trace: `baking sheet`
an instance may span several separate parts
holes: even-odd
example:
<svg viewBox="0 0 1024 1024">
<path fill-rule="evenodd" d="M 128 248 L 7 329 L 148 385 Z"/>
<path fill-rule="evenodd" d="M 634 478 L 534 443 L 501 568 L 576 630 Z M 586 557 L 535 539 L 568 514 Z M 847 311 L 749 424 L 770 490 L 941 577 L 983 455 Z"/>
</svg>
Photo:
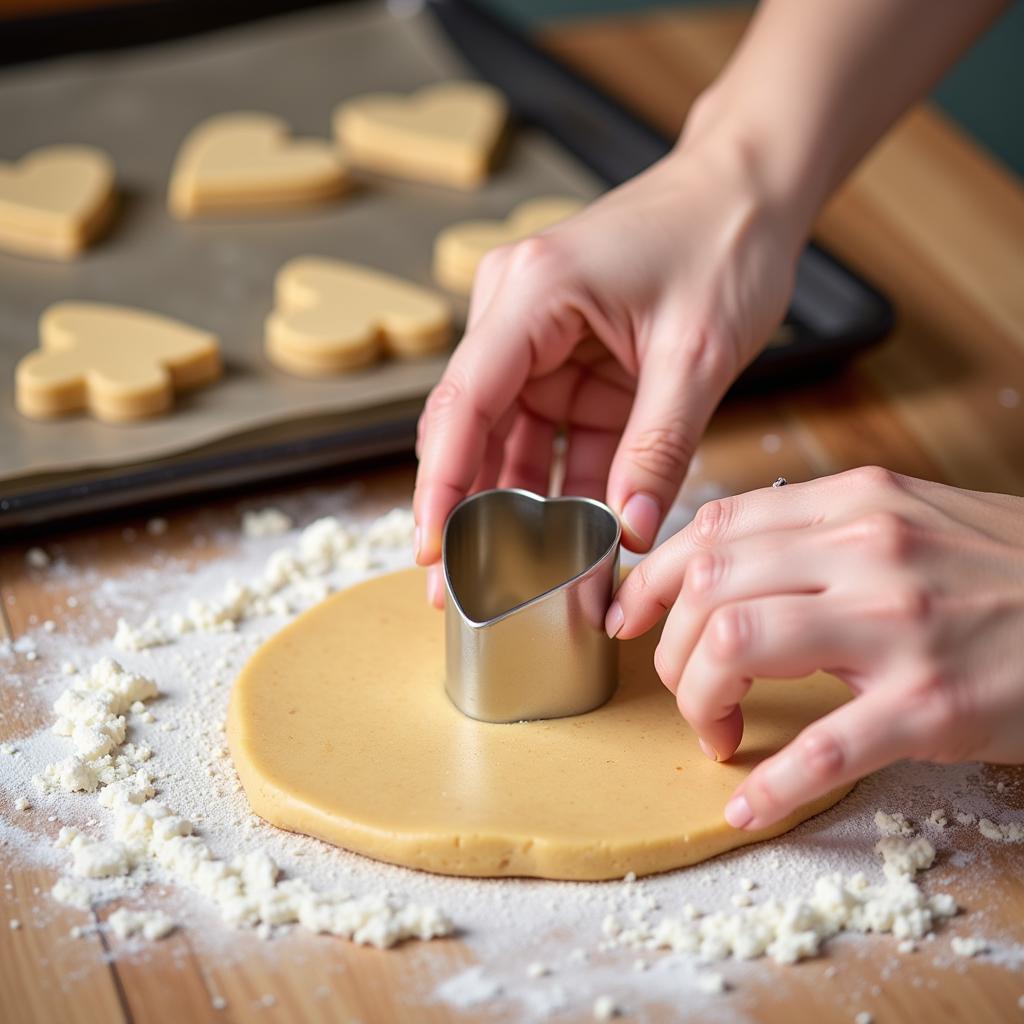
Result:
<svg viewBox="0 0 1024 1024">
<path fill-rule="evenodd" d="M 429 285 L 433 238 L 440 229 L 465 217 L 502 217 L 513 205 L 533 195 L 562 194 L 590 198 L 600 190 L 597 180 L 547 136 L 521 129 L 513 132 L 496 172 L 483 188 L 473 193 L 368 177 L 354 193 L 331 205 L 285 214 L 177 223 L 165 211 L 168 173 L 180 142 L 196 123 L 218 112 L 249 109 L 283 116 L 297 134 L 329 136 L 331 112 L 340 100 L 370 90 L 407 91 L 428 83 L 468 74 L 427 13 L 393 14 L 382 4 L 348 4 L 135 51 L 56 60 L 0 73 L 0 159 L 17 159 L 31 148 L 52 143 L 90 143 L 109 151 L 116 163 L 123 200 L 117 222 L 107 238 L 70 265 L 0 254 L 0 481 L 24 483 L 27 477 L 159 459 L 268 425 L 324 413 L 345 413 L 424 396 L 440 374 L 444 358 L 385 363 L 354 374 L 322 380 L 302 380 L 274 369 L 262 355 L 262 324 L 272 305 L 273 278 L 280 265 L 296 255 L 315 254 L 354 260 Z M 43 424 L 26 420 L 13 409 L 13 371 L 19 357 L 36 347 L 38 316 L 50 303 L 64 299 L 106 301 L 138 306 L 217 332 L 222 342 L 227 372 L 220 384 L 178 397 L 173 414 L 127 426 L 107 426 L 83 415 Z"/>
</svg>

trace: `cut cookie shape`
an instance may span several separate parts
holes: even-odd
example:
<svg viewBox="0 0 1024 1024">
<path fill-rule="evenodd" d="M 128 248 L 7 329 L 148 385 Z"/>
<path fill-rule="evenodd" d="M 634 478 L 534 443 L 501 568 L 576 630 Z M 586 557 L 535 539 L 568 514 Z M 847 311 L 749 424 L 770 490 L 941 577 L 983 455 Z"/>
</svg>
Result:
<svg viewBox="0 0 1024 1024">
<path fill-rule="evenodd" d="M 477 267 L 485 254 L 493 248 L 519 240 L 573 215 L 585 206 L 582 201 L 563 197 L 543 197 L 529 200 L 518 205 L 504 221 L 475 220 L 456 223 L 441 231 L 435 240 L 433 270 L 436 280 L 451 291 L 463 294 L 470 294 Z"/>
<path fill-rule="evenodd" d="M 57 145 L 33 150 L 16 163 L 0 163 L 0 247 L 13 252 L 59 259 L 71 258 L 98 236 L 108 224 L 115 205 L 115 172 L 111 159 L 100 150 L 86 146 Z"/>
<path fill-rule="evenodd" d="M 217 115 L 202 123 L 191 132 L 181 147 L 172 174 L 168 200 L 171 211 L 180 218 L 190 218 L 207 213 L 228 212 L 307 204 L 333 198 L 345 189 L 348 179 L 344 163 L 329 141 L 309 138 L 292 139 L 286 122 L 270 114 L 242 112 Z"/>
<path fill-rule="evenodd" d="M 347 158 L 364 168 L 388 174 L 463 188 L 474 188 L 485 179 L 506 122 L 507 106 L 500 92 L 490 86 L 475 82 L 451 82 L 424 88 L 408 96 L 387 93 L 367 94 L 341 104 L 334 113 L 335 134 Z"/>
<path fill-rule="evenodd" d="M 83 410 L 102 420 L 113 423 L 134 420 L 164 412 L 172 407 L 174 391 L 206 383 L 220 376 L 222 366 L 216 336 L 170 318 L 129 307 L 83 302 L 60 302 L 46 309 L 40 320 L 40 349 L 22 358 L 16 367 L 16 406 L 23 415 L 33 418 L 51 418 Z"/>
<path fill-rule="evenodd" d="M 276 278 L 276 307 L 267 319 L 265 329 L 265 350 L 269 359 L 280 368 L 296 375 L 318 377 L 344 372 L 369 364 L 386 355 L 409 359 L 437 352 L 448 344 L 451 334 L 451 312 L 447 301 L 432 292 L 390 274 L 346 262 L 316 257 L 301 257 L 284 264 Z"/>
</svg>

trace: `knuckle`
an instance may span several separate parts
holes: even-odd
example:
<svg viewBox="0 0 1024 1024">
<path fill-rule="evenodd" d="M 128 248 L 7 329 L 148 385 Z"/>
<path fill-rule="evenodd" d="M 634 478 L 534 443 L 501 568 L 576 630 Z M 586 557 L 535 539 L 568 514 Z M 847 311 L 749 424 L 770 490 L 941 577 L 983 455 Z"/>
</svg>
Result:
<svg viewBox="0 0 1024 1024">
<path fill-rule="evenodd" d="M 842 774 L 847 760 L 843 746 L 837 737 L 829 730 L 825 728 L 807 730 L 797 743 L 797 752 L 809 783 L 819 786 L 827 786 L 839 778 Z"/>
<path fill-rule="evenodd" d="M 724 554 L 711 550 L 704 550 L 698 552 L 691 557 L 685 571 L 683 585 L 684 591 L 692 598 L 703 598 L 714 590 L 725 574 L 726 560 Z"/>
<path fill-rule="evenodd" d="M 926 588 L 916 584 L 909 583 L 893 588 L 885 601 L 885 611 L 888 616 L 906 624 L 922 624 L 928 620 L 931 609 L 931 601 L 930 596 Z"/>
<path fill-rule="evenodd" d="M 719 498 L 706 503 L 699 508 L 691 524 L 691 531 L 696 541 L 707 548 L 721 542 L 727 534 L 734 516 L 735 505 L 733 498 Z"/>
<path fill-rule="evenodd" d="M 628 442 L 625 452 L 628 459 L 643 471 L 659 479 L 671 482 L 679 482 L 693 456 L 694 446 L 688 431 L 680 427 L 667 426 L 647 429 L 638 434 Z"/>
<path fill-rule="evenodd" d="M 860 542 L 876 557 L 885 562 L 898 563 L 906 559 L 912 539 L 913 528 L 909 521 L 900 514 L 888 511 L 872 512 L 860 518 L 854 526 Z"/>
<path fill-rule="evenodd" d="M 747 650 L 750 644 L 752 629 L 751 615 L 748 609 L 741 605 L 729 605 L 717 609 L 709 616 L 707 626 L 709 650 L 716 659 L 727 662 L 735 660 Z"/>
<path fill-rule="evenodd" d="M 431 391 L 425 404 L 421 422 L 432 423 L 447 416 L 453 408 L 466 400 L 466 391 L 462 384 L 454 377 L 449 375 L 442 379 Z"/>
<path fill-rule="evenodd" d="M 873 465 L 869 465 L 850 470 L 844 476 L 859 490 L 866 490 L 874 492 L 894 492 L 902 489 L 903 476 L 884 467 Z"/>
<path fill-rule="evenodd" d="M 542 280 L 547 280 L 565 264 L 561 245 L 549 234 L 532 236 L 514 243 L 506 248 L 503 260 L 508 272 L 518 277 L 535 277 Z"/>
</svg>

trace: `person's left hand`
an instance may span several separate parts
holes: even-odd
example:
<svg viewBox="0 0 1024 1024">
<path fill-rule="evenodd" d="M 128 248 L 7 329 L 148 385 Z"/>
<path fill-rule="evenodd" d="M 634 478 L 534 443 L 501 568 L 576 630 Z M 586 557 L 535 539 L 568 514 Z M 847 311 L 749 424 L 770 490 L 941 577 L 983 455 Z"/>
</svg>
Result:
<svg viewBox="0 0 1024 1024">
<path fill-rule="evenodd" d="M 703 505 L 691 524 L 640 563 L 621 586 L 607 616 L 608 633 L 625 639 L 646 632 L 670 609 L 655 658 L 656 669 L 710 757 L 725 761 L 738 749 L 744 728 L 740 704 L 754 677 L 796 678 L 822 668 L 849 683 L 854 699 L 805 729 L 793 742 L 755 768 L 726 805 L 726 819 L 737 828 L 764 828 L 826 792 L 904 757 L 945 762 L 978 759 L 1008 763 L 1024 763 L 1024 498 L 968 491 L 900 476 L 879 468 L 864 468 L 803 484 L 760 490 Z"/>
</svg>

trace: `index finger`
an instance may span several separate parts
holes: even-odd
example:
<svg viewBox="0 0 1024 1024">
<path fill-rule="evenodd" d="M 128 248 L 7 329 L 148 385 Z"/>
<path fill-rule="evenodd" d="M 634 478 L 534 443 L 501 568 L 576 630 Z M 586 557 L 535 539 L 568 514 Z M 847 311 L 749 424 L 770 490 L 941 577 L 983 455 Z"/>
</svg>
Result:
<svg viewBox="0 0 1024 1024">
<path fill-rule="evenodd" d="M 768 487 L 733 496 L 716 499 L 701 506 L 690 523 L 640 562 L 621 584 L 607 615 L 606 624 L 609 633 L 622 639 L 639 636 L 654 626 L 672 606 L 679 594 L 688 564 L 694 554 L 761 532 L 787 530 L 816 525 L 824 521 L 822 496 L 826 493 L 829 477 L 784 487 Z"/>
</svg>

